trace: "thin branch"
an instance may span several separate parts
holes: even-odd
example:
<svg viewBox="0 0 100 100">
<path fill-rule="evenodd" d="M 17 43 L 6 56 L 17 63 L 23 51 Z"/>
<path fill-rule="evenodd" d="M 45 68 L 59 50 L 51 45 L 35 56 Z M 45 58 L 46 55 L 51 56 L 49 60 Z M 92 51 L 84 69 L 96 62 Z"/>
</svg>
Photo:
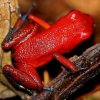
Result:
<svg viewBox="0 0 100 100">
<path fill-rule="evenodd" d="M 73 73 L 70 71 L 63 68 L 62 72 L 51 82 L 46 86 L 51 87 L 53 88 L 53 91 L 49 92 L 51 91 L 43 91 L 37 95 L 32 98 L 34 100 L 62 100 L 67 99 L 67 100 L 71 99 L 72 95 L 74 94 L 81 88 L 90 80 L 97 76 L 100 72 L 100 43 L 97 44 L 90 48 L 85 51 L 81 56 L 77 57 L 73 57 L 73 61 L 72 61 L 79 69 L 80 70 L 76 73 Z"/>
</svg>

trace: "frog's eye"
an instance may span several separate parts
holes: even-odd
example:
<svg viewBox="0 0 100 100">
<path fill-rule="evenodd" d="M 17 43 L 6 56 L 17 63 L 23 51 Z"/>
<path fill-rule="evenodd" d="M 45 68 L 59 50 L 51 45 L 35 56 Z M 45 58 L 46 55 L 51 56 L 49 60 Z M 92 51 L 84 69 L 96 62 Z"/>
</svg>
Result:
<svg viewBox="0 0 100 100">
<path fill-rule="evenodd" d="M 85 40 L 89 38 L 90 38 L 91 34 L 92 36 L 93 30 L 91 26 L 90 29 L 85 32 L 81 32 L 80 34 L 80 38 L 83 40 Z"/>
</svg>

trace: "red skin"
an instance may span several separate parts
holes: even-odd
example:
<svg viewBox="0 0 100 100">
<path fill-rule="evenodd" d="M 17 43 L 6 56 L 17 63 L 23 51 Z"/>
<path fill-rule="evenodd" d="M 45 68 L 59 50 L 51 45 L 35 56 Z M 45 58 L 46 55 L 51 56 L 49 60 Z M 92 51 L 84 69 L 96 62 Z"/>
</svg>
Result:
<svg viewBox="0 0 100 100">
<path fill-rule="evenodd" d="M 2 46 L 4 50 L 10 50 L 8 49 L 12 48 L 12 57 L 14 61 L 14 65 L 16 66 L 16 69 L 9 65 L 5 65 L 7 66 L 3 67 L 3 71 L 9 73 L 13 79 L 23 86 L 30 89 L 35 89 L 39 91 L 40 91 L 43 89 L 43 85 L 38 74 L 37 75 L 36 68 L 37 68 L 46 64 L 53 59 L 56 54 L 61 54 L 68 53 L 71 51 L 78 45 L 82 42 L 86 40 L 92 35 L 93 31 L 93 24 L 94 26 L 93 20 L 89 15 L 81 13 L 82 12 L 76 11 L 71 11 L 69 14 L 61 18 L 50 27 L 42 32 L 37 33 L 38 27 L 36 24 L 34 29 L 34 24 L 30 23 L 26 25 L 21 29 L 18 31 L 21 31 L 20 36 L 15 36 L 20 32 L 16 32 L 11 38 L 12 40 L 3 42 Z M 23 34 L 23 30 L 30 31 L 28 32 L 27 32 Z M 64 57 L 60 58 L 63 59 L 63 58 Z M 24 81 L 23 79 L 24 77 Z M 26 29 L 25 27 L 26 26 Z"/>
</svg>

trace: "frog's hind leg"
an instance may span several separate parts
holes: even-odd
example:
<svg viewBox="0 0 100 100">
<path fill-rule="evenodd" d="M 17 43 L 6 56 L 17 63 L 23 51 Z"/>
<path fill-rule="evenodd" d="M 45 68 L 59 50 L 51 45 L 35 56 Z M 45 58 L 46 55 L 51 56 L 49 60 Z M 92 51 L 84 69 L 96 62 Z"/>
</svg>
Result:
<svg viewBox="0 0 100 100">
<path fill-rule="evenodd" d="M 14 66 L 8 65 L 4 66 L 3 69 L 3 73 L 8 77 L 9 75 L 9 79 L 14 81 L 15 83 L 20 85 L 19 88 L 22 86 L 22 88 L 25 87 L 26 91 L 28 90 L 32 91 L 31 90 L 41 91 L 43 88 L 43 86 L 42 81 L 41 81 L 39 76 L 35 68 L 30 65 L 24 64 L 19 64 L 18 63 L 17 68 L 12 67 Z M 18 86 L 17 84 L 16 86 Z"/>
<path fill-rule="evenodd" d="M 8 80 L 15 88 L 23 91 L 28 93 L 30 95 L 34 96 L 34 94 L 32 90 L 28 89 L 21 85 L 13 79 L 12 79 L 8 73 L 6 72 L 4 72 L 4 73 Z"/>
<path fill-rule="evenodd" d="M 32 36 L 36 34 L 38 31 L 38 24 L 34 23 L 28 23 L 25 25 L 19 30 L 12 35 L 11 36 L 8 40 L 4 40 L 2 43 L 2 49 L 6 51 L 7 51 L 12 48 L 12 47 L 18 43 L 26 37 L 28 36 L 28 38 L 27 39 Z"/>
<path fill-rule="evenodd" d="M 19 15 L 19 17 L 15 25 L 14 24 L 14 28 L 10 29 L 9 33 L 7 35 L 4 40 L 6 41 L 10 39 L 8 38 L 12 37 L 10 36 L 19 30 L 23 25 L 27 19 L 27 17 L 31 11 L 33 9 L 30 9 L 26 12 L 27 13 L 22 16 L 21 14 L 20 7 L 19 7 L 15 9 L 19 10 L 18 11 Z"/>
</svg>

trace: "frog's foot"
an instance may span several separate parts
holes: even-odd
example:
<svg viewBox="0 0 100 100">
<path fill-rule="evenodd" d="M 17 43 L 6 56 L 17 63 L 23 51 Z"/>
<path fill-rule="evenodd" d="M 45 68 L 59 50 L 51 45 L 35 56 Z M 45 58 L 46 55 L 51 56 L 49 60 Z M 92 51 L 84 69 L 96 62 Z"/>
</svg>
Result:
<svg viewBox="0 0 100 100">
<path fill-rule="evenodd" d="M 33 67 L 29 65 L 23 64 L 23 66 L 21 66 L 18 68 L 17 69 L 11 66 L 12 65 L 7 65 L 3 67 L 3 71 L 4 73 L 10 81 L 13 81 L 13 84 L 18 87 L 23 89 L 24 90 L 28 91 L 29 92 L 30 91 L 31 93 L 31 90 L 42 91 L 43 87 L 42 81 L 41 81 L 39 76 L 37 72 L 34 67 Z"/>
<path fill-rule="evenodd" d="M 44 86 L 43 89 L 44 90 L 52 92 L 53 90 L 53 88 L 52 87 L 48 87 Z"/>
</svg>

